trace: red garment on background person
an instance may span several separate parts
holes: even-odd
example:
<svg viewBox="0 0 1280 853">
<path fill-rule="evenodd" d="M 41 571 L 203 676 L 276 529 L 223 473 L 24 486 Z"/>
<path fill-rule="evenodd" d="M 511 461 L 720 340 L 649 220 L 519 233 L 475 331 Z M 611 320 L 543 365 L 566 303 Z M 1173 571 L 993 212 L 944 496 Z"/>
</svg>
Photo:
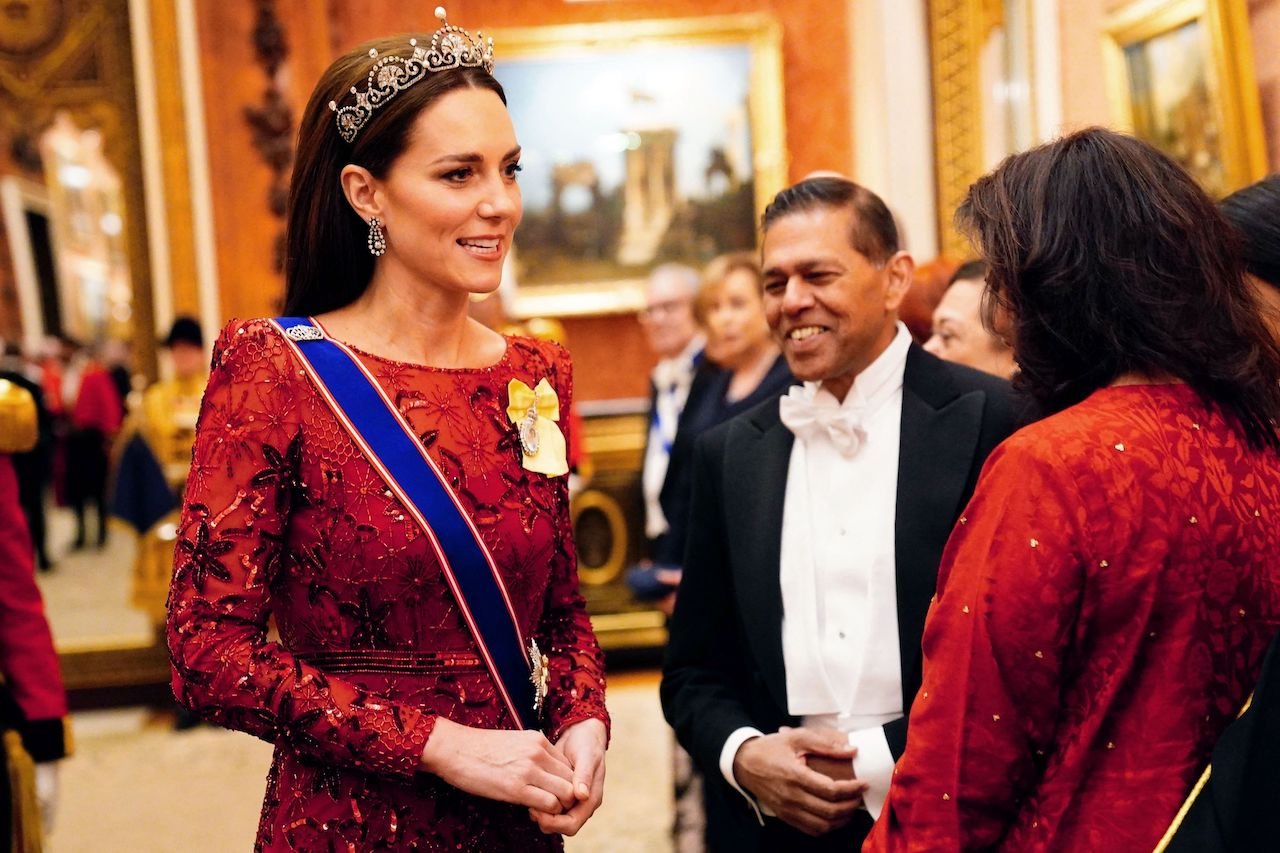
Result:
<svg viewBox="0 0 1280 853">
<path fill-rule="evenodd" d="M 121 428 L 123 406 L 115 384 L 109 373 L 96 362 L 91 362 L 85 366 L 71 416 L 73 425 L 80 429 L 93 429 L 108 437 L 113 435 Z"/>
<path fill-rule="evenodd" d="M 219 339 L 201 413 L 177 546 L 168 631 L 177 697 L 211 721 L 276 743 L 257 841 L 260 851 L 409 849 L 558 851 L 560 837 L 543 835 L 524 808 L 472 796 L 419 771 L 420 758 L 437 716 L 481 728 L 514 728 L 462 618 L 430 544 L 350 439 L 280 336 L 265 320 L 230 325 Z M 508 382 L 517 378 L 532 388 L 545 377 L 556 390 L 562 413 L 571 405 L 571 369 L 567 353 L 557 345 L 510 336 L 500 362 L 482 370 L 431 368 L 358 353 L 362 361 L 402 412 L 462 502 L 501 571 L 522 629 L 550 658 L 550 688 L 543 720 L 551 741 L 572 724 L 594 717 L 605 721 L 603 660 L 577 587 L 566 477 L 550 478 L 523 468 L 518 431 L 506 414 Z M 398 672 L 405 653 L 436 653 L 467 664 L 428 674 Z M 274 615 L 281 642 L 267 642 L 267 620 Z"/>
<path fill-rule="evenodd" d="M 1017 851 L 1149 851 L 1156 845 L 1207 762 L 1212 746 L 1254 686 L 1264 652 L 1280 618 L 1280 460 L 1273 451 L 1255 451 L 1186 385 L 1104 387 L 1080 404 L 1016 433 L 992 454 L 947 547 L 923 639 L 925 678 L 910 715 L 907 748 L 897 767 L 887 804 L 863 851 L 940 851 L 986 849 Z"/>
<path fill-rule="evenodd" d="M 47 358 L 40 361 L 39 368 L 40 375 L 39 382 L 43 392 L 45 404 L 53 416 L 60 417 L 65 413 L 64 390 L 63 386 L 64 376 L 64 367 L 57 358 Z"/>
<path fill-rule="evenodd" d="M 0 672 L 10 693 L 23 713 L 27 727 L 40 730 L 39 740 L 57 741 L 52 749 L 36 747 L 24 732 L 24 741 L 37 760 L 53 760 L 64 755 L 63 719 L 68 713 L 67 702 L 52 638 L 34 573 L 33 549 L 19 503 L 17 482 L 9 456 L 0 454 Z"/>
</svg>

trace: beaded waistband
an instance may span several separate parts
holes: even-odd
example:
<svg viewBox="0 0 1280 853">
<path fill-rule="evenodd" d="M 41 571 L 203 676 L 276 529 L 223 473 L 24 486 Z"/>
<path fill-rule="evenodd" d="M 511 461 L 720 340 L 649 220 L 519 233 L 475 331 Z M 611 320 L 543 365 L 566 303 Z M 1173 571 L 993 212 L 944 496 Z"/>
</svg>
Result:
<svg viewBox="0 0 1280 853">
<path fill-rule="evenodd" d="M 335 650 L 300 653 L 295 657 L 327 673 L 376 673 L 414 675 L 437 674 L 453 672 L 484 671 L 484 666 L 479 657 L 471 652 L 417 652 L 386 650 Z"/>
</svg>

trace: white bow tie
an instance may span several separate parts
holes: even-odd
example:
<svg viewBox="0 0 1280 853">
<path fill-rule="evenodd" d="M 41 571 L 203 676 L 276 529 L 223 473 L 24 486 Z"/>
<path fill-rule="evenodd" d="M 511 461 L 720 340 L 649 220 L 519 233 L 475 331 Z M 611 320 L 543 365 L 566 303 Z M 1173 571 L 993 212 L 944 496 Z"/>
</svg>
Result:
<svg viewBox="0 0 1280 853">
<path fill-rule="evenodd" d="M 865 443 L 867 435 L 861 421 L 862 413 L 857 408 L 849 409 L 843 406 L 820 402 L 816 399 L 805 397 L 802 388 L 793 388 L 790 394 L 779 399 L 780 419 L 799 439 L 807 443 L 816 436 L 826 434 L 840 454 L 846 458 L 853 458 Z"/>
</svg>

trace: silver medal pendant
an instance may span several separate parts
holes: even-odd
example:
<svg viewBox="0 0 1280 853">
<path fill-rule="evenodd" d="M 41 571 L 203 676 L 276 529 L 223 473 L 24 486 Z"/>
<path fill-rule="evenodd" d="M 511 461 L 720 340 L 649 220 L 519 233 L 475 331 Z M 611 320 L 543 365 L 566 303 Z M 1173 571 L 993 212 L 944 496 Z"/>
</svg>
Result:
<svg viewBox="0 0 1280 853">
<path fill-rule="evenodd" d="M 541 653 L 536 641 L 530 638 L 528 651 L 531 669 L 530 678 L 534 688 L 534 710 L 536 714 L 541 714 L 549 691 L 549 662 L 547 656 Z"/>
<path fill-rule="evenodd" d="M 529 408 L 524 418 L 519 423 L 519 435 L 522 448 L 526 456 L 536 456 L 540 447 L 540 441 L 536 427 L 538 414 L 537 416 L 536 404 Z"/>
</svg>

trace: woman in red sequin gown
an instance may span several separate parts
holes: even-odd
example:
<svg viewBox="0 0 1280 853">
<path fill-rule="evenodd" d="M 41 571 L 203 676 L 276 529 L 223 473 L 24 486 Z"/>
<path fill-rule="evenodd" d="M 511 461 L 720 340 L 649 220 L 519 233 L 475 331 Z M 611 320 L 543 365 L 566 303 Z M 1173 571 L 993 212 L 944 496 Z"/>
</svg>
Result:
<svg viewBox="0 0 1280 853">
<path fill-rule="evenodd" d="M 556 344 L 500 336 L 466 318 L 470 294 L 493 291 L 520 212 L 516 142 L 498 85 L 482 67 L 428 73 L 372 114 L 351 144 L 339 135 L 327 103 L 365 79 L 374 61 L 367 45 L 337 60 L 321 80 L 304 117 L 291 197 L 287 314 L 311 315 L 332 338 L 347 343 L 407 421 L 469 514 L 501 573 L 523 633 L 534 638 L 550 662 L 543 732 L 522 731 L 499 698 L 429 542 L 335 417 L 276 328 L 262 320 L 228 325 L 218 342 L 200 420 L 176 553 L 168 629 L 176 695 L 208 720 L 275 742 L 256 848 L 269 851 L 555 850 L 600 804 L 607 730 L 602 657 L 578 591 L 565 476 L 534 471 L 508 410 L 508 383 L 550 384 L 564 413 L 572 402 L 569 356 Z M 380 57 L 411 57 L 414 47 L 389 38 L 373 45 Z M 386 253 L 376 256 L 365 247 L 371 219 L 378 217 Z M 278 625 L 279 641 L 268 640 L 268 619 Z"/>
<path fill-rule="evenodd" d="M 910 713 L 907 747 L 865 851 L 1152 851 L 1206 764 L 1215 741 L 1252 691 L 1268 643 L 1280 624 L 1280 475 L 1275 424 L 1280 411 L 1280 352 L 1256 315 L 1235 257 L 1229 228 L 1193 180 L 1163 154 L 1132 138 L 1094 128 L 1013 158 L 973 186 L 962 213 L 990 265 L 989 295 L 1012 314 L 1021 384 L 1053 415 L 1016 433 L 992 454 L 943 557 L 937 595 L 924 630 L 924 682 Z"/>
</svg>

